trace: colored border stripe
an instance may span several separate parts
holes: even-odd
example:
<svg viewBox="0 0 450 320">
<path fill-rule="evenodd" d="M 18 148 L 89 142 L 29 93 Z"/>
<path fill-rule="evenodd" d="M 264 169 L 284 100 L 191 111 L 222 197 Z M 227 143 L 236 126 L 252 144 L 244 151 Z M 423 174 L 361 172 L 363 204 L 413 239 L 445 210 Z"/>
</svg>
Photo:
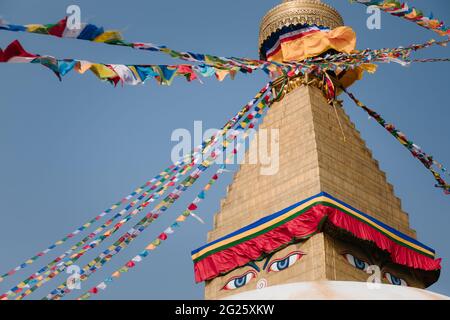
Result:
<svg viewBox="0 0 450 320">
<path fill-rule="evenodd" d="M 325 193 L 327 197 L 338 203 L 338 208 L 343 209 L 347 208 L 347 211 L 354 211 L 352 212 L 346 212 L 354 216 L 360 216 L 363 221 L 367 222 L 379 230 L 392 239 L 403 240 L 405 244 L 410 243 L 412 247 L 413 247 L 424 252 L 428 252 L 428 254 L 434 257 L 435 255 L 435 250 L 427 246 L 415 239 L 387 225 L 373 217 L 369 216 L 368 214 L 364 213 L 340 200 L 330 195 Z"/>
<path fill-rule="evenodd" d="M 206 244 L 200 248 L 196 249 L 191 252 L 192 256 L 196 255 L 201 251 L 214 245 L 220 242 L 223 242 L 228 239 L 239 235 L 247 231 L 257 227 L 264 223 L 269 222 L 283 214 L 287 212 L 290 212 L 299 206 L 322 195 L 322 193 L 308 198 L 286 208 L 282 210 L 268 216 L 260 219 L 242 228 L 223 237 Z"/>
<path fill-rule="evenodd" d="M 306 199 L 280 211 L 259 220 L 230 234 L 223 237 L 192 251 L 192 260 L 198 261 L 214 253 L 248 240 L 275 228 L 280 225 L 296 217 L 307 210 L 312 206 L 320 204 L 336 208 L 381 232 L 386 236 L 397 243 L 427 256 L 434 257 L 435 253 L 433 249 L 428 247 L 416 240 L 398 231 L 376 219 L 360 211 L 324 192 L 322 192 L 314 196 Z"/>
</svg>

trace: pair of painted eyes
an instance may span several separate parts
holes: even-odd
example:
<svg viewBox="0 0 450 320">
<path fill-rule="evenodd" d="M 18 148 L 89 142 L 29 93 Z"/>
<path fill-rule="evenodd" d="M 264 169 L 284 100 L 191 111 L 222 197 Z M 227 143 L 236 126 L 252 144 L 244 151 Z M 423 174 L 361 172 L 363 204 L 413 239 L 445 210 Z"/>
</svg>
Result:
<svg viewBox="0 0 450 320">
<path fill-rule="evenodd" d="M 369 264 L 366 262 L 348 253 L 344 255 L 346 256 L 345 257 L 350 264 L 356 268 L 361 270 L 363 271 L 367 271 Z M 407 282 L 403 279 L 397 277 L 388 272 L 387 271 L 384 275 L 388 282 L 392 284 L 392 285 L 407 286 Z"/>
<path fill-rule="evenodd" d="M 294 252 L 283 258 L 275 260 L 270 263 L 268 267 L 268 272 L 277 272 L 282 271 L 290 267 L 298 261 L 302 257 L 303 253 L 299 252 Z M 250 270 L 242 275 L 231 278 L 222 289 L 227 290 L 232 290 L 237 289 L 246 285 L 253 279 L 257 277 L 256 271 Z"/>
</svg>

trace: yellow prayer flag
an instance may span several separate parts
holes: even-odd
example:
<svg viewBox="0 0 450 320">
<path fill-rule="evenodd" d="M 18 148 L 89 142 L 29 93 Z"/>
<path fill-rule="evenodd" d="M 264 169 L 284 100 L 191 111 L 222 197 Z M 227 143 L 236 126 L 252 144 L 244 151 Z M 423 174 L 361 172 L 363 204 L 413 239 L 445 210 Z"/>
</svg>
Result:
<svg viewBox="0 0 450 320">
<path fill-rule="evenodd" d="M 216 69 L 216 76 L 219 81 L 223 81 L 229 73 L 229 71 L 227 70 Z"/>
<path fill-rule="evenodd" d="M 26 25 L 27 31 L 27 32 L 31 32 L 31 33 L 35 32 L 40 29 L 45 28 L 44 25 L 40 24 L 28 24 L 30 25 Z"/>
<path fill-rule="evenodd" d="M 118 31 L 106 31 L 98 36 L 92 41 L 95 42 L 104 42 L 117 40 L 121 40 L 123 39 L 121 33 Z"/>
<path fill-rule="evenodd" d="M 361 64 L 360 67 L 364 70 L 372 74 L 376 72 L 378 67 L 377 65 L 369 63 L 364 63 L 366 64 Z"/>
<path fill-rule="evenodd" d="M 182 215 L 181 215 L 175 220 L 178 222 L 184 222 L 186 219 L 186 217 Z"/>
<path fill-rule="evenodd" d="M 98 78 L 103 79 L 113 78 L 117 76 L 116 72 L 109 68 L 105 65 L 101 64 L 92 64 L 90 68 L 90 69 Z"/>
</svg>

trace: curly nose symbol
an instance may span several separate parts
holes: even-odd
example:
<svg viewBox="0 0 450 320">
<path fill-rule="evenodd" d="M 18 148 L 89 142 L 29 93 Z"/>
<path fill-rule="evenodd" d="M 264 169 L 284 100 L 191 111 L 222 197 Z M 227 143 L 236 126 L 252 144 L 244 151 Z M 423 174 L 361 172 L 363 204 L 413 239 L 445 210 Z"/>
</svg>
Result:
<svg viewBox="0 0 450 320">
<path fill-rule="evenodd" d="M 267 287 L 268 283 L 266 279 L 264 278 L 262 279 L 261 279 L 257 282 L 256 287 L 256 289 L 262 289 L 266 287 Z"/>
</svg>

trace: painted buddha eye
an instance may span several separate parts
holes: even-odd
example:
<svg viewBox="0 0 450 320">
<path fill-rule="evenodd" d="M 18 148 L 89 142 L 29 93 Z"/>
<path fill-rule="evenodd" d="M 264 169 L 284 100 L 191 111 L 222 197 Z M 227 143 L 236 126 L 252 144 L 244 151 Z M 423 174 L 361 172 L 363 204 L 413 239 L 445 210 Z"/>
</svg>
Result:
<svg viewBox="0 0 450 320">
<path fill-rule="evenodd" d="M 404 280 L 395 276 L 390 273 L 386 272 L 385 275 L 385 277 L 388 281 L 390 283 L 393 285 L 404 286 L 408 286 L 407 282 Z"/>
<path fill-rule="evenodd" d="M 257 276 L 256 272 L 252 270 L 250 270 L 242 275 L 231 278 L 222 289 L 225 290 L 232 290 L 237 289 L 244 286 Z"/>
<path fill-rule="evenodd" d="M 344 255 L 346 259 L 350 264 L 356 268 L 361 270 L 366 271 L 369 266 L 370 265 L 366 262 L 348 253 Z"/>
<path fill-rule="evenodd" d="M 286 269 L 290 267 L 298 261 L 298 260 L 305 254 L 299 251 L 295 251 L 283 258 L 274 260 L 275 261 L 271 262 L 268 268 L 268 272 L 275 271 L 273 272 L 278 272 Z"/>
</svg>

